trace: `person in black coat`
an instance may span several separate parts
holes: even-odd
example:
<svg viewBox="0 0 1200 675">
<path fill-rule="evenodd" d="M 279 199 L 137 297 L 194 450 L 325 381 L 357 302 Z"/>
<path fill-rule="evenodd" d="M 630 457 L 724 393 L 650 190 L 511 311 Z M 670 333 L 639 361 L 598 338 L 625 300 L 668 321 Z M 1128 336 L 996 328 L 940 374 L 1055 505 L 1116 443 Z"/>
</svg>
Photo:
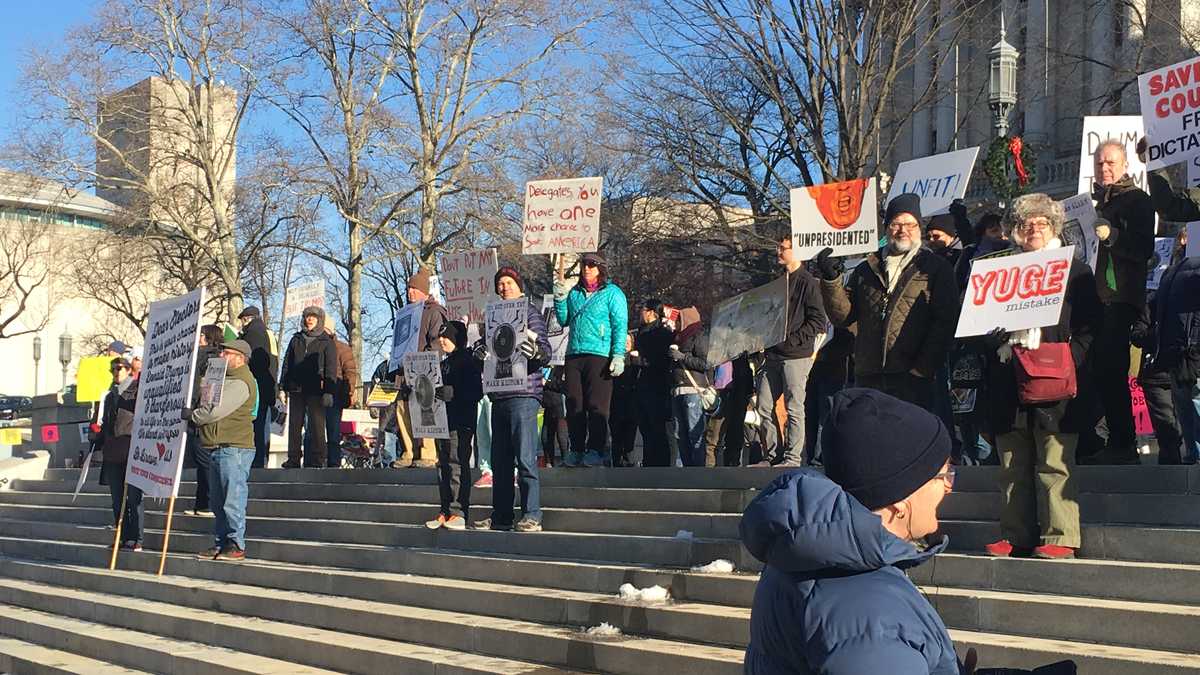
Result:
<svg viewBox="0 0 1200 675">
<path fill-rule="evenodd" d="M 664 309 L 662 301 L 656 298 L 650 298 L 643 302 L 641 313 L 642 326 L 634 337 L 634 349 L 628 356 L 628 364 L 637 369 L 636 393 L 638 426 L 643 442 L 643 466 L 653 466 L 664 467 L 670 465 L 670 453 L 667 435 L 667 423 L 672 417 L 671 409 L 672 363 L 667 353 L 674 339 L 674 332 L 664 324 Z"/>
<path fill-rule="evenodd" d="M 334 404 L 337 356 L 334 342 L 324 329 L 325 313 L 321 308 L 313 306 L 304 309 L 302 314 L 303 328 L 292 336 L 284 356 L 280 385 L 287 395 L 289 408 L 288 421 L 289 432 L 288 457 L 283 468 L 299 468 L 302 460 L 304 424 L 308 424 L 312 457 L 303 456 L 305 467 L 324 468 L 327 460 L 327 447 L 325 429 L 325 410 Z"/>
<path fill-rule="evenodd" d="M 277 355 L 273 353 L 269 333 L 258 308 L 252 306 L 244 309 L 238 316 L 243 328 L 238 338 L 248 343 L 252 350 L 248 365 L 257 385 L 259 402 L 254 422 L 255 448 L 255 456 L 252 464 L 253 468 L 264 468 L 269 455 L 271 410 L 276 398 L 276 382 L 279 364 Z"/>
<path fill-rule="evenodd" d="M 703 328 L 699 312 L 695 307 L 689 307 L 680 311 L 680 327 L 669 353 L 672 362 L 672 409 L 676 424 L 676 432 L 680 458 L 684 466 L 705 466 L 705 430 L 707 418 L 701 399 L 701 392 L 710 385 L 707 360 L 708 340 Z"/>
<path fill-rule="evenodd" d="M 638 369 L 628 366 L 622 374 L 614 379 L 610 408 L 610 417 L 609 421 L 612 455 L 612 465 L 617 468 L 633 466 L 629 458 L 634 448 L 637 429 L 637 396 L 636 392 Z M 626 346 L 627 355 L 633 350 L 633 332 L 627 335 Z"/>
</svg>

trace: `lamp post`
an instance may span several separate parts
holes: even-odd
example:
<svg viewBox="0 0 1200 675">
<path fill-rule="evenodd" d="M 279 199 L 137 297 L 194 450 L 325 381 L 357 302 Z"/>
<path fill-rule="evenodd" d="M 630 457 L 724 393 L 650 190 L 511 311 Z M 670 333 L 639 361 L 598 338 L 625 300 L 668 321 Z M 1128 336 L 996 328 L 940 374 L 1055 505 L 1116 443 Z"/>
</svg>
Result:
<svg viewBox="0 0 1200 675">
<path fill-rule="evenodd" d="M 34 396 L 37 396 L 39 391 L 40 377 L 40 368 L 39 366 L 42 355 L 42 341 L 39 335 L 33 338 L 33 359 L 35 367 Z"/>
<path fill-rule="evenodd" d="M 1001 12 L 1001 31 L 1000 40 L 989 51 L 990 74 L 989 83 L 989 106 L 993 113 L 993 124 L 998 138 L 1008 135 L 1008 116 L 1017 102 L 1017 65 L 1019 53 L 1005 38 L 1004 16 Z"/>
<path fill-rule="evenodd" d="M 68 333 L 64 332 L 59 338 L 59 361 L 62 367 L 62 387 L 65 391 L 67 374 L 67 370 L 72 358 L 72 336 Z"/>
</svg>

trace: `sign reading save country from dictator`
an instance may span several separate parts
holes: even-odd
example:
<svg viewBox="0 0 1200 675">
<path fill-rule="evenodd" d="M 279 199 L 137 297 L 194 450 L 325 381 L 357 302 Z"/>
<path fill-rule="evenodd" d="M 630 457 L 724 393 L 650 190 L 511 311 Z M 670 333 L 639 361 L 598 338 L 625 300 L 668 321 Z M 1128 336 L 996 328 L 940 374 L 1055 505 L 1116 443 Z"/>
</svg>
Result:
<svg viewBox="0 0 1200 675">
<path fill-rule="evenodd" d="M 861 255 L 876 250 L 878 245 L 876 178 L 868 178 L 792 189 L 790 193 L 792 242 L 795 255 L 801 260 L 809 260 L 826 247 L 833 248 L 833 256 Z"/>
<path fill-rule="evenodd" d="M 1152 170 L 1187 161 L 1200 154 L 1200 56 L 1140 75 L 1138 81 L 1142 116 L 1148 141 L 1146 168 Z"/>
</svg>

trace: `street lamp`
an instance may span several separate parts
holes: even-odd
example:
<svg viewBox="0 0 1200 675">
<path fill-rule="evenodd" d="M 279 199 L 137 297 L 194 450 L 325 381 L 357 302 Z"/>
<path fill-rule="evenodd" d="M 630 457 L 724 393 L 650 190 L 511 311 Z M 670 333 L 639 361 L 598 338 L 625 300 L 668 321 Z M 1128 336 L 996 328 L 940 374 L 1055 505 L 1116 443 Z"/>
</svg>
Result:
<svg viewBox="0 0 1200 675">
<path fill-rule="evenodd" d="M 66 386 L 67 370 L 72 358 L 72 336 L 68 333 L 64 332 L 59 338 L 59 361 L 62 367 L 62 386 L 64 390 Z"/>
<path fill-rule="evenodd" d="M 40 379 L 40 370 L 39 365 L 42 355 L 42 341 L 39 335 L 33 338 L 33 358 L 35 366 L 34 397 L 38 395 Z"/>
<path fill-rule="evenodd" d="M 1001 12 L 1001 32 L 1000 41 L 989 50 L 990 73 L 989 86 L 989 106 L 994 116 L 993 122 L 998 138 L 1008 135 L 1008 115 L 1017 102 L 1017 65 L 1019 53 L 1005 38 L 1004 16 Z"/>
</svg>

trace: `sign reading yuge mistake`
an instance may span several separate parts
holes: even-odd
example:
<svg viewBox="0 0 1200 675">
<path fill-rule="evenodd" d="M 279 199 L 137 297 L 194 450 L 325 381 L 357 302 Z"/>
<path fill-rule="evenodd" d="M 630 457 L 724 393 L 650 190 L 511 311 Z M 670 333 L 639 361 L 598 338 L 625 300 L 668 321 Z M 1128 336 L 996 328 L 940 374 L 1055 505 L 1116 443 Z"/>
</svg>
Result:
<svg viewBox="0 0 1200 675">
<path fill-rule="evenodd" d="M 182 465 L 186 426 L 179 413 L 191 402 L 195 355 L 198 343 L 204 288 L 188 294 L 150 304 L 144 359 L 135 410 L 127 468 L 126 481 L 142 490 L 147 497 L 170 497 L 177 494 Z"/>
<path fill-rule="evenodd" d="M 525 193 L 522 244 L 522 254 L 552 254 L 568 252 L 593 252 L 598 250 L 602 189 L 602 177 L 592 177 L 561 180 L 532 181 L 526 184 Z"/>
<path fill-rule="evenodd" d="M 973 261 L 955 337 L 967 337 L 987 334 L 997 328 L 1013 331 L 1049 326 L 1057 323 L 1062 309 L 1074 247 L 1067 246 L 1060 248 L 1043 250 L 995 258 L 984 258 Z"/>
<path fill-rule="evenodd" d="M 1200 154 L 1200 56 L 1192 59 L 1140 75 L 1138 79 L 1142 115 L 1148 140 L 1146 168 L 1152 170 L 1186 161 Z"/>
<path fill-rule="evenodd" d="M 790 193 L 791 209 L 791 228 L 794 253 L 800 260 L 809 260 L 826 247 L 832 247 L 834 256 L 861 255 L 877 249 L 877 203 L 875 178 L 870 178 L 791 189 Z"/>
</svg>

